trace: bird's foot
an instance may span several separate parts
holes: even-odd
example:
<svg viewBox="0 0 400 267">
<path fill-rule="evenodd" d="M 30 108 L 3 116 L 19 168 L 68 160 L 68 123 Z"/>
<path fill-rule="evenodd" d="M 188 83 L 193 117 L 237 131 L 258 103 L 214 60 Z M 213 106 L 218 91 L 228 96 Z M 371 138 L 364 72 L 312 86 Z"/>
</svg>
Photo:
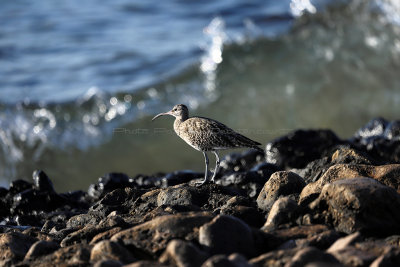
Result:
<svg viewBox="0 0 400 267">
<path fill-rule="evenodd" d="M 197 187 L 201 186 L 205 184 L 209 184 L 213 182 L 206 179 L 202 180 L 204 181 L 199 182 L 195 182 L 195 184 Z"/>
</svg>

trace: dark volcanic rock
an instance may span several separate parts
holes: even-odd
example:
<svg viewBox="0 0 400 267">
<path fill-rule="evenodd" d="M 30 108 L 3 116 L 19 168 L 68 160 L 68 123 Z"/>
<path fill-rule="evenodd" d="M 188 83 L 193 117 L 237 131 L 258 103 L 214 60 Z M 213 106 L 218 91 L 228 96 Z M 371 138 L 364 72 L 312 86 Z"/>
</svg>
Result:
<svg viewBox="0 0 400 267">
<path fill-rule="evenodd" d="M 34 186 L 30 183 L 24 180 L 15 180 L 10 183 L 9 192 L 13 195 L 24 191 L 28 189 L 32 189 L 33 187 Z"/>
<path fill-rule="evenodd" d="M 40 170 L 36 170 L 33 172 L 33 176 L 34 186 L 37 190 L 51 193 L 55 193 L 54 187 L 52 182 L 48 177 L 44 171 Z"/>
<path fill-rule="evenodd" d="M 242 221 L 234 217 L 225 215 L 219 215 L 210 222 L 200 227 L 199 234 L 199 243 L 207 247 L 212 254 L 228 254 L 237 252 L 249 256 L 254 256 L 256 251 L 255 242 L 253 237 L 252 230 L 249 226 Z"/>
<path fill-rule="evenodd" d="M 266 161 L 270 163 L 275 164 L 281 169 L 288 168 L 304 168 L 308 163 L 321 157 L 328 151 L 339 144 L 343 143 L 331 130 L 297 130 L 287 135 L 278 138 L 266 145 Z"/>
<path fill-rule="evenodd" d="M 185 185 L 179 185 L 171 187 L 161 190 L 157 197 L 157 206 L 168 205 L 181 205 L 185 206 L 196 205 L 201 206 L 200 196 L 196 189 L 196 188 Z"/>
<path fill-rule="evenodd" d="M 264 154 L 259 151 L 255 150 L 249 150 L 242 153 L 233 153 L 226 156 L 221 160 L 219 174 L 217 177 L 222 176 L 229 174 L 233 172 L 241 172 L 249 170 L 256 165 L 261 163 L 264 159 Z"/>
<path fill-rule="evenodd" d="M 380 158 L 389 162 L 400 163 L 400 121 L 388 121 L 384 119 L 380 118 L 376 118 L 367 123 L 366 125 L 360 128 L 350 140 L 357 147 L 366 151 L 371 155 L 375 157 Z"/>
<path fill-rule="evenodd" d="M 305 185 L 304 181 L 301 177 L 296 174 L 292 172 L 280 171 L 282 172 L 275 172 L 265 184 L 258 197 L 257 198 L 257 204 L 260 209 L 267 211 L 271 208 L 273 204 L 280 196 L 285 196 L 300 193 Z"/>
<path fill-rule="evenodd" d="M 211 254 L 222 254 L 239 253 L 249 257 L 257 255 L 270 249 L 280 244 L 281 241 L 274 237 L 263 233 L 257 229 L 253 229 L 241 220 L 231 216 L 223 215 L 219 215 L 210 222 L 200 227 L 199 234 L 199 243 L 207 248 Z"/>
<path fill-rule="evenodd" d="M 323 187 L 322 191 L 318 199 L 311 203 L 310 206 L 315 215 L 317 221 L 321 219 L 327 223 L 333 224 L 337 230 L 347 233 L 352 233 L 358 230 L 367 235 L 376 235 L 395 234 L 400 233 L 400 215 L 398 211 L 400 208 L 400 195 L 392 188 L 385 186 L 373 179 L 369 178 L 355 178 L 336 181 Z"/>
<path fill-rule="evenodd" d="M 194 172 L 190 170 L 184 170 L 182 171 L 177 171 L 170 173 L 169 173 L 162 177 L 158 180 L 154 182 L 154 186 L 159 186 L 163 188 L 167 188 L 167 187 L 176 185 L 189 182 L 196 179 L 202 178 L 204 177 L 204 173 L 196 172 Z"/>
<path fill-rule="evenodd" d="M 263 164 L 262 168 L 253 168 L 252 170 L 244 172 L 234 172 L 230 174 L 223 177 L 216 182 L 225 186 L 234 186 L 244 191 L 248 196 L 252 197 L 256 197 L 265 183 L 269 178 L 277 169 L 275 165 L 269 164 Z"/>
<path fill-rule="evenodd" d="M 131 178 L 127 175 L 123 173 L 108 173 L 98 179 L 98 183 L 90 185 L 89 190 L 88 188 L 88 193 L 91 197 L 98 198 L 115 189 L 119 188 L 130 187 L 134 187 L 136 184 L 132 178 Z"/>
<path fill-rule="evenodd" d="M 389 122 L 381 119 L 373 121 L 361 129 L 350 140 L 342 141 L 332 132 L 327 130 L 299 130 L 277 139 L 267 145 L 266 155 L 255 150 L 226 156 L 221 163 L 215 184 L 194 185 L 204 174 L 187 170 L 168 173 L 156 173 L 150 176 L 138 175 L 133 178 L 121 173 L 108 173 L 86 191 L 75 191 L 57 194 L 51 181 L 43 171 L 34 171 L 32 183 L 21 180 L 12 182 L 9 189 L 0 188 L 0 220 L 4 225 L 0 225 L 0 266 L 7 266 L 173 266 L 347 266 L 398 266 L 400 261 L 400 166 L 399 162 L 400 121 Z"/>
<path fill-rule="evenodd" d="M 195 213 L 188 213 L 173 215 L 160 216 L 148 222 L 141 224 L 120 232 L 113 236 L 110 240 L 117 242 L 139 254 L 143 255 L 147 255 L 148 258 L 152 258 L 152 255 L 159 255 L 166 247 L 168 242 L 173 239 L 181 239 L 192 240 L 196 238 L 195 229 L 210 221 L 212 218 L 211 213 L 201 212 Z"/>
</svg>

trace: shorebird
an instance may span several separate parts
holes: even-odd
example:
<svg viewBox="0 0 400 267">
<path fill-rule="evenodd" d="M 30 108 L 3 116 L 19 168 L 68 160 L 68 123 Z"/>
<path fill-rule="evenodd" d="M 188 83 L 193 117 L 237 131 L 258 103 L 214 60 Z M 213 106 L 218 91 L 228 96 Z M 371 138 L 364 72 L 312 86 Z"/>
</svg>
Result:
<svg viewBox="0 0 400 267">
<path fill-rule="evenodd" d="M 175 133 L 193 148 L 203 153 L 205 160 L 205 171 L 204 180 L 199 185 L 205 184 L 208 180 L 208 170 L 209 160 L 206 152 L 212 152 L 216 158 L 216 165 L 211 180 L 213 182 L 218 171 L 220 163 L 219 155 L 217 151 L 220 150 L 235 148 L 242 148 L 246 147 L 256 149 L 264 152 L 259 146 L 261 144 L 246 137 L 240 134 L 223 124 L 213 119 L 202 117 L 189 117 L 189 112 L 187 107 L 181 103 L 173 107 L 170 111 L 156 115 L 152 120 L 153 121 L 160 116 L 169 115 L 175 117 L 174 128 Z"/>
</svg>

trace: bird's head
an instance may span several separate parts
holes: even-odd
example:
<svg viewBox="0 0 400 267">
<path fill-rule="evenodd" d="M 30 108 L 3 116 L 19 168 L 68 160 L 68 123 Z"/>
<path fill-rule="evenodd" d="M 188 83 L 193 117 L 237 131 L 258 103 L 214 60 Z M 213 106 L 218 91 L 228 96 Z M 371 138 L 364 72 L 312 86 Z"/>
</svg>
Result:
<svg viewBox="0 0 400 267">
<path fill-rule="evenodd" d="M 166 115 L 170 115 L 182 120 L 186 120 L 188 117 L 188 109 L 185 105 L 181 104 L 177 104 L 179 105 L 175 105 L 170 111 L 156 115 L 152 120 L 152 121 L 161 116 Z"/>
</svg>

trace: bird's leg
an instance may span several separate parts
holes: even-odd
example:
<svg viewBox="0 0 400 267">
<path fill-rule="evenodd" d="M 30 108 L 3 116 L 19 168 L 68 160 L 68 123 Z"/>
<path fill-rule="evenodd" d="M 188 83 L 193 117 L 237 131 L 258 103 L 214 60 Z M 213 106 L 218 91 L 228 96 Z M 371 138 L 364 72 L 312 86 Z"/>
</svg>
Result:
<svg viewBox="0 0 400 267">
<path fill-rule="evenodd" d="M 219 156 L 217 152 L 218 151 L 211 151 L 215 154 L 216 160 L 216 164 L 215 169 L 213 175 L 211 179 L 211 183 L 212 181 L 214 184 L 214 180 L 219 169 L 220 165 L 220 161 Z"/>
<path fill-rule="evenodd" d="M 208 170 L 209 160 L 207 155 L 206 152 L 203 152 L 203 153 L 205 160 L 205 171 L 204 180 L 201 182 L 196 184 L 198 185 L 202 185 L 206 183 L 208 179 Z"/>
</svg>

